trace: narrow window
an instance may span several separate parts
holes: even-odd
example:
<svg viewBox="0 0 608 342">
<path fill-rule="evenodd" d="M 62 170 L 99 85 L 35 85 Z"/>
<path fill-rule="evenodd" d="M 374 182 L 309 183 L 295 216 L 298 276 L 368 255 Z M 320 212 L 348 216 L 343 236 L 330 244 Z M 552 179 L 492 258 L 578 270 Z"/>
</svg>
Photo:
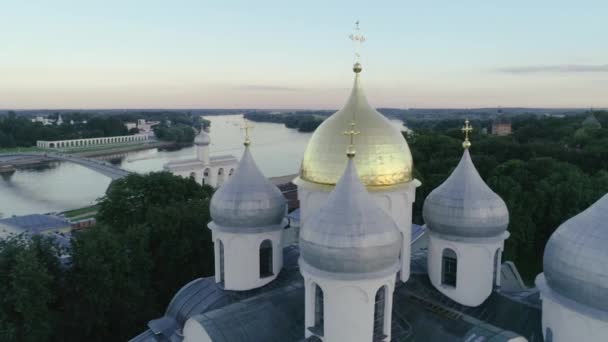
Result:
<svg viewBox="0 0 608 342">
<path fill-rule="evenodd" d="M 545 342 L 553 342 L 553 334 L 552 329 L 548 327 L 549 328 L 546 328 L 545 338 Z"/>
<path fill-rule="evenodd" d="M 451 249 L 444 249 L 442 256 L 442 284 L 448 286 L 456 287 L 457 281 L 457 256 L 455 252 Z"/>
<path fill-rule="evenodd" d="M 501 264 L 502 252 L 500 248 L 496 250 L 494 258 L 494 275 L 493 273 L 494 279 L 494 288 L 496 288 L 500 287 L 500 278 L 501 274 L 500 272 Z"/>
<path fill-rule="evenodd" d="M 273 257 L 272 242 L 269 240 L 265 240 L 260 244 L 259 257 L 259 266 L 260 278 L 268 277 L 273 275 Z"/>
<path fill-rule="evenodd" d="M 386 287 L 382 286 L 377 292 L 375 297 L 374 318 L 373 342 L 380 342 L 384 341 L 387 337 L 384 332 L 385 315 L 386 295 Z"/>
<path fill-rule="evenodd" d="M 311 330 L 314 334 L 319 336 L 323 336 L 324 332 L 324 295 L 322 289 L 317 285 L 315 285 L 315 289 L 314 318 L 314 326 Z"/>
<path fill-rule="evenodd" d="M 220 267 L 220 282 L 224 282 L 224 246 L 222 241 L 220 240 L 218 240 L 219 245 L 219 249 Z"/>
</svg>

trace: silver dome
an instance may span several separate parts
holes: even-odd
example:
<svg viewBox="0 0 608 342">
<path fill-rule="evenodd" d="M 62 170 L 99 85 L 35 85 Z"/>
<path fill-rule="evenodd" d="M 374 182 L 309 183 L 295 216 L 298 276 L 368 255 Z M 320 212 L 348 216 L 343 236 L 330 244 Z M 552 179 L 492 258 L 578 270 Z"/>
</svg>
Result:
<svg viewBox="0 0 608 342">
<path fill-rule="evenodd" d="M 208 133 L 203 129 L 201 129 L 201 130 L 197 136 L 195 137 L 194 142 L 195 145 L 209 145 L 210 143 L 210 137 Z"/>
<path fill-rule="evenodd" d="M 323 271 L 338 273 L 370 273 L 384 270 L 396 264 L 399 258 L 402 237 L 395 222 L 373 201 L 358 177 L 353 160 L 349 159 L 345 172 L 321 208 L 307 220 L 300 233 L 300 249 L 303 260 L 308 264 Z"/>
<path fill-rule="evenodd" d="M 471 159 L 468 149 L 466 149 L 459 163 L 447 180 L 429 194 L 425 200 L 423 208 L 423 217 L 428 228 L 432 231 L 443 234 L 461 237 L 493 237 L 501 234 L 507 229 L 509 221 L 509 214 L 505 202 L 487 186 L 477 171 Z"/>
<path fill-rule="evenodd" d="M 562 224 L 551 236 L 545 248 L 543 262 L 544 275 L 549 286 L 558 293 L 575 301 L 608 312 L 608 193 L 594 204 L 581 213 Z"/>
<path fill-rule="evenodd" d="M 249 147 L 245 147 L 244 153 L 234 173 L 213 195 L 210 204 L 210 212 L 213 221 L 211 225 L 225 229 L 237 228 L 237 231 L 245 231 L 257 228 L 261 228 L 280 225 L 286 213 L 286 201 L 279 189 L 266 178 L 258 168 L 249 151 Z"/>
</svg>

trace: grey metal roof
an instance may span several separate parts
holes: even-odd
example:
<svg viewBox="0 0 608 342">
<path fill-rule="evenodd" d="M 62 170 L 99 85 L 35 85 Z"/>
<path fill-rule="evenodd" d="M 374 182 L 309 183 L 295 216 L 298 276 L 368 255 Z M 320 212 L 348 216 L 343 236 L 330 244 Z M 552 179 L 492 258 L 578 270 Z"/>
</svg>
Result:
<svg viewBox="0 0 608 342">
<path fill-rule="evenodd" d="M 402 241 L 402 237 L 396 224 L 391 217 L 374 202 L 364 186 L 359 179 L 352 157 L 348 162 L 344 174 L 328 197 L 324 204 L 316 213 L 312 214 L 300 232 L 300 247 L 303 260 L 308 264 L 320 270 L 330 272 L 356 274 L 381 271 L 394 266 L 398 261 Z"/>
<path fill-rule="evenodd" d="M 209 145 L 210 143 L 210 137 L 208 133 L 203 129 L 201 129 L 199 133 L 197 135 L 194 140 L 194 144 L 197 145 Z"/>
<path fill-rule="evenodd" d="M 245 231 L 252 228 L 268 227 L 280 225 L 286 213 L 286 201 L 279 189 L 262 174 L 251 155 L 249 147 L 246 147 L 242 157 L 234 173 L 214 194 L 211 200 L 210 207 L 211 216 L 213 220 L 213 226 L 218 226 L 223 230 Z"/>
<path fill-rule="evenodd" d="M 544 275 L 549 286 L 555 291 L 562 295 L 575 301 L 608 312 L 608 193 L 586 210 L 563 223 L 551 236 L 545 248 L 543 263 Z"/>
<path fill-rule="evenodd" d="M 429 194 L 425 200 L 423 208 L 423 216 L 427 226 L 430 230 L 438 233 L 455 236 L 476 238 L 481 237 L 491 237 L 500 235 L 507 229 L 509 221 L 509 214 L 505 202 L 487 186 L 477 171 L 471 159 L 468 149 L 465 150 L 459 163 L 447 180 Z"/>
<path fill-rule="evenodd" d="M 50 230 L 65 228 L 70 226 L 70 223 L 66 220 L 60 217 L 51 215 L 31 214 L 32 215 L 16 216 L 0 220 L 0 225 L 5 225 L 34 234 L 41 233 Z"/>
<path fill-rule="evenodd" d="M 155 334 L 153 330 L 148 330 L 133 338 L 130 342 L 152 342 L 179 341 L 183 338 L 177 333 L 187 319 L 193 317 L 202 324 L 215 341 L 239 342 L 262 341 L 304 341 L 304 299 L 303 280 L 299 272 L 297 261 L 299 254 L 297 246 L 290 246 L 284 250 L 284 268 L 276 280 L 261 288 L 245 292 L 225 291 L 215 285 L 214 277 L 199 279 L 190 283 L 177 293 L 164 317 L 176 320 L 176 331 L 163 331 L 163 324 L 150 324 L 161 333 Z M 504 341 L 499 336 L 512 336 L 511 331 L 525 337 L 531 342 L 542 342 L 540 303 L 538 297 L 530 303 L 515 298 L 509 293 L 494 292 L 481 306 L 473 308 L 458 304 L 436 290 L 429 281 L 425 270 L 426 254 L 419 253 L 413 256 L 414 271 L 407 283 L 397 282 L 393 299 L 392 341 L 418 341 L 439 342 L 462 341 L 476 333 L 481 341 Z"/>
</svg>

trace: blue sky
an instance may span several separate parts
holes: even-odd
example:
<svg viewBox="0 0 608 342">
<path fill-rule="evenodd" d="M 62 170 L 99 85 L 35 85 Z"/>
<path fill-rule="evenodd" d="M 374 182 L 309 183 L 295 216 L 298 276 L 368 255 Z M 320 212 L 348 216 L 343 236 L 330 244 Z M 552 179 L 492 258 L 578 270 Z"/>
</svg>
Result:
<svg viewBox="0 0 608 342">
<path fill-rule="evenodd" d="M 543 1 L 315 1 L 220 1 L 188 0 L 163 1 L 105 0 L 0 0 L 0 108 L 337 108 L 344 102 L 352 82 L 353 46 L 347 38 L 357 18 L 367 39 L 362 48 L 363 80 L 371 104 L 384 107 L 455 107 L 462 108 L 492 106 L 565 107 L 608 107 L 608 1 Z"/>
</svg>

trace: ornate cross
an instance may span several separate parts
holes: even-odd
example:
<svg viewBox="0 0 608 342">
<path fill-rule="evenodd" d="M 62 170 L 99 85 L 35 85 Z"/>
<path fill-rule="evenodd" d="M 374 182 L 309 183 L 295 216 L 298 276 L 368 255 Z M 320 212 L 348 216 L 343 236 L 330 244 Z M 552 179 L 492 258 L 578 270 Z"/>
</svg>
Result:
<svg viewBox="0 0 608 342">
<path fill-rule="evenodd" d="M 354 157 L 355 153 L 354 144 L 354 138 L 355 136 L 360 134 L 361 132 L 357 130 L 355 130 L 355 126 L 356 126 L 355 122 L 351 122 L 350 127 L 351 125 L 350 130 L 344 131 L 343 134 L 349 136 L 350 140 L 350 144 L 347 151 L 347 156 L 350 158 Z"/>
<path fill-rule="evenodd" d="M 249 124 L 248 120 L 245 117 L 244 120 L 244 124 L 241 128 L 245 133 L 245 139 L 244 144 L 245 146 L 249 146 L 251 142 L 250 140 L 249 131 L 250 129 L 254 128 L 254 126 Z"/>
<path fill-rule="evenodd" d="M 463 143 L 463 147 L 466 149 L 470 147 L 471 144 L 469 140 L 469 133 L 473 131 L 473 127 L 469 125 L 469 119 L 465 120 L 465 124 L 461 129 L 461 130 L 465 135 L 465 139 Z"/>
<path fill-rule="evenodd" d="M 355 48 L 355 52 L 356 62 L 359 62 L 360 54 L 360 49 L 363 42 L 365 42 L 366 38 L 360 32 L 359 21 L 358 19 L 355 23 L 355 28 L 353 33 L 349 35 L 349 38 L 353 41 Z"/>
</svg>

